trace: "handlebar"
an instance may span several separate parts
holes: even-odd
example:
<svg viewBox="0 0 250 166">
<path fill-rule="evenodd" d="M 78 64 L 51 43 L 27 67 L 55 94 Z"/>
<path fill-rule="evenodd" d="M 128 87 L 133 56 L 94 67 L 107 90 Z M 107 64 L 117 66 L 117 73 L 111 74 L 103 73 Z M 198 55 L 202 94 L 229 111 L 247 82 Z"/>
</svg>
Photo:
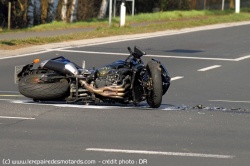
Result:
<svg viewBox="0 0 250 166">
<path fill-rule="evenodd" d="M 139 59 L 144 55 L 146 55 L 146 52 L 142 50 L 138 47 L 135 46 L 134 49 L 134 53 L 130 47 L 127 47 L 127 48 L 130 53 L 134 58 Z"/>
</svg>

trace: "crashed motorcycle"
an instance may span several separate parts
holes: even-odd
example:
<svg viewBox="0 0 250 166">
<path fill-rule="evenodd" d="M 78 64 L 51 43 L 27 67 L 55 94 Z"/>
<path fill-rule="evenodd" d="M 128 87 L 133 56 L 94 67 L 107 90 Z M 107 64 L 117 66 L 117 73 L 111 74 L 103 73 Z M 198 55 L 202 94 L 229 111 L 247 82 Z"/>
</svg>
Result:
<svg viewBox="0 0 250 166">
<path fill-rule="evenodd" d="M 124 60 L 119 60 L 117 61 L 97 69 L 86 69 L 84 63 L 82 67 L 81 67 L 62 56 L 41 62 L 38 67 L 34 70 L 34 64 L 39 62 L 38 58 L 31 63 L 23 66 L 17 66 L 15 72 L 15 80 L 18 85 L 19 93 L 38 102 L 42 101 L 61 100 L 71 103 L 82 102 L 87 104 L 92 103 L 118 103 L 127 104 L 132 103 L 136 105 L 143 101 L 147 101 L 148 105 L 153 108 L 159 108 L 162 102 L 162 96 L 166 93 L 169 88 L 171 79 L 167 70 L 161 62 L 154 59 L 151 60 L 145 65 L 140 57 L 147 54 L 138 47 L 134 47 L 134 52 L 129 46 L 128 49 L 131 54 Z"/>
</svg>

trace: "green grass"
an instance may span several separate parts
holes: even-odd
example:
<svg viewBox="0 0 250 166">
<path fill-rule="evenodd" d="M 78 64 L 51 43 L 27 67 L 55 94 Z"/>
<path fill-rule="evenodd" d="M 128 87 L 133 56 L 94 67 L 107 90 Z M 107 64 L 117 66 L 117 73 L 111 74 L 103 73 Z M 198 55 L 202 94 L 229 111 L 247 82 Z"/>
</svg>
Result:
<svg viewBox="0 0 250 166">
<path fill-rule="evenodd" d="M 214 10 L 210 10 L 212 11 L 206 10 L 200 11 L 194 10 L 190 10 L 192 11 L 172 11 L 168 12 L 148 13 L 140 14 L 136 15 L 133 17 L 128 15 L 126 18 L 126 22 L 127 24 L 138 23 L 156 21 L 168 21 L 182 19 L 202 17 L 206 16 L 225 15 L 232 14 L 235 12 L 231 10 L 223 11 L 225 12 Z M 4 33 L 16 31 L 41 31 L 52 30 L 65 29 L 72 28 L 93 27 L 107 27 L 108 25 L 108 19 L 89 19 L 89 20 L 72 23 L 59 22 L 57 21 L 51 23 L 38 25 L 31 28 L 20 29 L 16 30 L 10 30 L 10 31 L 5 29 L 1 32 L 0 33 Z M 118 27 L 119 21 L 119 17 L 117 17 L 112 20 L 114 25 Z"/>
<path fill-rule="evenodd" d="M 30 32 L 31 31 L 38 31 L 53 30 L 75 28 L 79 28 L 88 27 L 97 28 L 94 31 L 78 33 L 53 37 L 35 38 L 16 40 L 0 40 L 0 49 L 11 49 L 26 46 L 43 44 L 57 42 L 76 40 L 93 38 L 110 36 L 152 32 L 173 29 L 177 29 L 200 26 L 222 23 L 234 22 L 243 21 L 249 21 L 250 19 L 249 9 L 245 9 L 239 14 L 235 14 L 234 11 L 230 10 L 222 12 L 223 11 L 206 11 L 208 10 L 200 11 L 180 11 L 164 12 L 140 14 L 133 17 L 128 15 L 126 18 L 126 26 L 121 28 L 119 26 L 119 18 L 117 17 L 112 20 L 112 25 L 110 28 L 108 25 L 108 19 L 99 20 L 97 19 L 93 19 L 86 21 L 73 23 L 55 22 L 48 24 L 44 24 L 30 28 L 25 29 L 20 31 Z M 8 33 L 13 31 L 4 30 L 0 33 Z M 133 26 L 140 23 L 144 24 L 139 26 Z"/>
</svg>

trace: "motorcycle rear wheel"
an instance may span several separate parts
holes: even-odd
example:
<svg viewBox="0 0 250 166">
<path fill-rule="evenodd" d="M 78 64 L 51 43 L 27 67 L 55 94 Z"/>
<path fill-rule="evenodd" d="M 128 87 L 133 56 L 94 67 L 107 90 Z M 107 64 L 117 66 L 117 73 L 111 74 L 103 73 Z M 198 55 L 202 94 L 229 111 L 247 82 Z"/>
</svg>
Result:
<svg viewBox="0 0 250 166">
<path fill-rule="evenodd" d="M 152 80 L 152 89 L 149 93 L 148 97 L 147 98 L 147 103 L 148 103 L 150 107 L 155 108 L 161 107 L 160 106 L 162 102 L 163 89 L 162 88 L 162 82 L 161 71 L 160 64 L 159 64 L 154 61 L 149 61 L 147 65 L 147 68 L 150 74 L 150 76 Z"/>
<path fill-rule="evenodd" d="M 44 74 L 34 74 L 26 76 L 19 81 L 18 86 L 19 92 L 23 95 L 29 98 L 31 98 L 35 100 L 56 100 L 61 99 L 67 97 L 69 86 L 68 81 L 65 79 L 61 79 L 54 82 L 49 82 L 51 83 L 45 82 L 39 82 L 39 78 Z"/>
</svg>

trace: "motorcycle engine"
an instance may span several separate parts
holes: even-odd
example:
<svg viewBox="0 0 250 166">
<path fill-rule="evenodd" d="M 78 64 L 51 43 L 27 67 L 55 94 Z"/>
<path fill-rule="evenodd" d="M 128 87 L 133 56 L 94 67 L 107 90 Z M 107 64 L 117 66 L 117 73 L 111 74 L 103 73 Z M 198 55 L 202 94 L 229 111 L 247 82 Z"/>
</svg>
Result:
<svg viewBox="0 0 250 166">
<path fill-rule="evenodd" d="M 126 75 L 128 74 L 129 70 L 127 69 L 122 68 L 120 69 L 111 69 L 113 68 L 109 66 L 105 66 L 97 70 L 96 78 L 95 82 L 95 86 L 98 88 L 100 88 L 106 86 L 117 85 L 121 84 Z"/>
</svg>

